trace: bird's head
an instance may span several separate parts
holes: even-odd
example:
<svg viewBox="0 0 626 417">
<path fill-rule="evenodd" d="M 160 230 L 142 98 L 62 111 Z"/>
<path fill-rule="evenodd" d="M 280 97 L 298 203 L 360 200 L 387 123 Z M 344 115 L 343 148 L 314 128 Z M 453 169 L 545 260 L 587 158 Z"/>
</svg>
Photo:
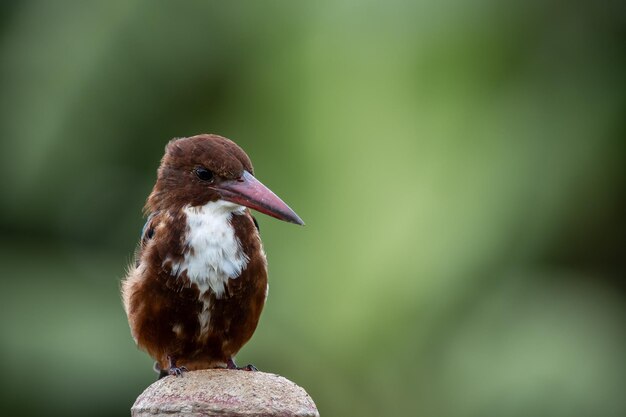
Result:
<svg viewBox="0 0 626 417">
<path fill-rule="evenodd" d="M 230 140 L 217 135 L 203 134 L 186 138 L 174 139 L 167 144 L 158 172 L 157 182 L 146 204 L 146 209 L 151 212 L 161 210 L 181 208 L 185 206 L 201 206 L 210 202 L 221 200 L 248 207 L 281 220 L 302 225 L 304 224 L 300 217 L 269 189 L 256 179 L 250 159 L 240 147 Z"/>
</svg>

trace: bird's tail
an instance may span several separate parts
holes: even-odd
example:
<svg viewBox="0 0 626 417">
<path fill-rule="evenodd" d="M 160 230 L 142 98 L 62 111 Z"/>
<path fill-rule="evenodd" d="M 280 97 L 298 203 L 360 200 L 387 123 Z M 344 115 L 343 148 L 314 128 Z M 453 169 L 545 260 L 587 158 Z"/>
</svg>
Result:
<svg viewBox="0 0 626 417">
<path fill-rule="evenodd" d="M 158 375 L 157 381 L 158 380 L 169 375 L 169 372 L 166 370 L 161 369 L 161 367 L 158 361 L 154 363 L 153 369 Z"/>
</svg>

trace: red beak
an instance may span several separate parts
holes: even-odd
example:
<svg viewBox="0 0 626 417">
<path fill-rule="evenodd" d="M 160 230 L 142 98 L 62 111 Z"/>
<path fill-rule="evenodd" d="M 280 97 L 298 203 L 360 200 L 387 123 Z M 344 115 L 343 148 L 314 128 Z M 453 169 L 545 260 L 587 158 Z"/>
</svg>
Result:
<svg viewBox="0 0 626 417">
<path fill-rule="evenodd" d="M 267 187 L 257 180 L 253 175 L 244 170 L 242 177 L 236 180 L 227 180 L 214 187 L 221 193 L 222 198 L 228 201 L 245 206 L 278 219 L 300 225 L 304 225 L 304 223 L 298 215 Z"/>
</svg>

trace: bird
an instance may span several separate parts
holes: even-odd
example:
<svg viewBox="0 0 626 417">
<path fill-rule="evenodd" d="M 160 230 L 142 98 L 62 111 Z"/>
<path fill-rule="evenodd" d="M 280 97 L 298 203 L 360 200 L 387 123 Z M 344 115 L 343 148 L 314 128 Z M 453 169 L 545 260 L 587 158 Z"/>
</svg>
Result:
<svg viewBox="0 0 626 417">
<path fill-rule="evenodd" d="M 256 178 L 250 158 L 235 142 L 215 134 L 201 134 L 193 136 L 173 139 L 167 143 L 157 174 L 156 182 L 146 201 L 144 212 L 147 217 L 135 255 L 135 259 L 121 283 L 121 296 L 132 336 L 138 347 L 144 350 L 156 361 L 154 367 L 160 378 L 170 375 L 182 376 L 184 372 L 202 369 L 218 368 L 256 370 L 255 366 L 237 367 L 234 357 L 253 335 L 268 295 L 268 279 L 266 255 L 260 238 L 258 225 L 250 209 L 290 223 L 304 225 L 302 219 L 286 204 Z"/>
</svg>

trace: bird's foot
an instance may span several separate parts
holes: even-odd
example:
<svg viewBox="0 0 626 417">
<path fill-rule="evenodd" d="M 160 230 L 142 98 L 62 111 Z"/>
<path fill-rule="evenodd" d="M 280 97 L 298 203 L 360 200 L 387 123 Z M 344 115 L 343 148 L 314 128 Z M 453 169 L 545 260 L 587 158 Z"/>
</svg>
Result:
<svg viewBox="0 0 626 417">
<path fill-rule="evenodd" d="M 174 357 L 170 356 L 167 356 L 169 364 L 168 373 L 169 375 L 178 376 L 183 376 L 184 372 L 188 372 L 187 368 L 183 366 L 178 367 L 176 364 L 176 361 Z"/>
<path fill-rule="evenodd" d="M 186 367 L 182 366 L 180 367 L 170 367 L 168 371 L 169 375 L 178 376 L 183 376 L 184 372 L 188 372 L 188 370 Z"/>
<path fill-rule="evenodd" d="M 254 366 L 255 365 L 249 364 L 243 367 L 238 367 L 235 363 L 233 359 L 232 358 L 227 361 L 227 369 L 241 370 L 248 371 L 258 371 L 258 369 Z"/>
</svg>

